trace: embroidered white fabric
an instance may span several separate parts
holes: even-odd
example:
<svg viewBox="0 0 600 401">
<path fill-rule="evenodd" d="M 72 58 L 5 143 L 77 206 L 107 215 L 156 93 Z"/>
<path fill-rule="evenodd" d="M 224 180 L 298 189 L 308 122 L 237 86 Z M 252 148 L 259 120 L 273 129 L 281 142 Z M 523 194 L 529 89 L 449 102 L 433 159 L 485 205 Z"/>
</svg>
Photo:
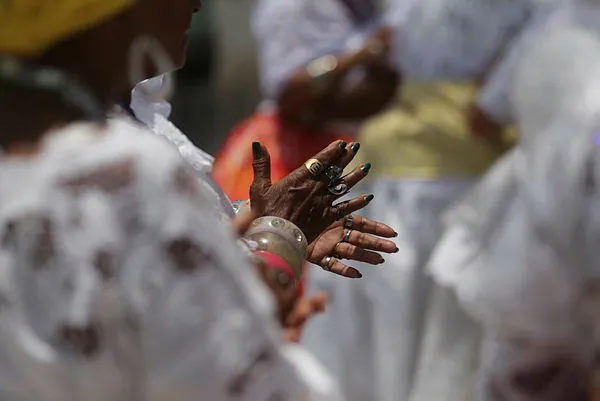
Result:
<svg viewBox="0 0 600 401">
<path fill-rule="evenodd" d="M 376 19 L 358 27 L 340 0 L 306 0 L 300 1 L 278 0 L 258 0 L 253 17 L 253 30 L 259 47 L 260 75 L 263 97 L 271 100 L 276 98 L 283 86 L 295 71 L 317 58 L 330 53 L 337 54 L 359 49 L 366 37 L 378 23 Z M 353 0 L 358 7 L 363 3 L 372 3 L 376 0 Z"/>
<path fill-rule="evenodd" d="M 272 306 L 267 292 L 237 248 L 234 236 L 218 223 L 210 197 L 188 171 L 179 154 L 142 129 L 121 121 L 110 121 L 107 126 L 72 124 L 48 136 L 39 155 L 24 158 L 6 157 L 0 160 L 0 236 L 2 240 L 0 271 L 0 397 L 6 401 L 145 400 L 323 400 L 338 399 L 336 385 L 323 373 L 312 376 L 306 373 L 320 369 L 310 355 L 301 358 L 281 344 L 272 315 Z"/>
</svg>

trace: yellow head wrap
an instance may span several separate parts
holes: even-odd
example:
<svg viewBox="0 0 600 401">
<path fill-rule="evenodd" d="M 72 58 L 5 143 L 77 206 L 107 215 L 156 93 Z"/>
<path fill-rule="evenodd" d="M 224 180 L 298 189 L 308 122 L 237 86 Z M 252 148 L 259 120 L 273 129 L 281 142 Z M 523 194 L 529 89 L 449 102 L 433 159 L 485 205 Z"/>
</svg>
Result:
<svg viewBox="0 0 600 401">
<path fill-rule="evenodd" d="M 0 54 L 6 54 L 18 57 L 29 58 L 37 56 L 54 44 L 76 33 L 99 23 L 108 17 L 122 11 L 136 0 L 0 0 Z"/>
</svg>

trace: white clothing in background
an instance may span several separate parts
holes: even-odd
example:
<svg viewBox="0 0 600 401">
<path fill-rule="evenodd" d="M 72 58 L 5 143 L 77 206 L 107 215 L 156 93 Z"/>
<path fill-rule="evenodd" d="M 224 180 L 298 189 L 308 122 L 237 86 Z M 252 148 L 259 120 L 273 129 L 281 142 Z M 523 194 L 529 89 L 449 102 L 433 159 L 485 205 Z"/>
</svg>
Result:
<svg viewBox="0 0 600 401">
<path fill-rule="evenodd" d="M 596 289 L 600 277 L 596 245 L 598 226 L 597 200 L 600 154 L 594 136 L 600 126 L 600 78 L 596 67 L 600 61 L 600 7 L 595 2 L 574 0 L 557 5 L 523 49 L 522 55 L 513 65 L 512 78 L 508 98 L 521 138 L 519 147 L 493 170 L 467 200 L 458 206 L 451 216 L 446 248 L 440 248 L 430 267 L 453 286 L 466 308 L 486 327 L 479 398 L 485 401 L 549 401 L 584 397 L 593 353 L 598 347 L 598 298 Z M 515 375 L 551 367 L 554 362 L 559 366 L 550 381 L 537 392 L 528 393 L 515 385 Z M 462 266 L 452 261 L 447 267 L 452 241 L 450 234 L 461 240 Z"/>
</svg>

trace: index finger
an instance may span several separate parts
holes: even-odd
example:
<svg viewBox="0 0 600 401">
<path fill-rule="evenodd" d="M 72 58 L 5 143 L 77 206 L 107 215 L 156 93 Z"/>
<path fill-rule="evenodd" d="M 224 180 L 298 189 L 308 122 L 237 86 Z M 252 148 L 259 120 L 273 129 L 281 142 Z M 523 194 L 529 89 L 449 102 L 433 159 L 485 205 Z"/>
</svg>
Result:
<svg viewBox="0 0 600 401">
<path fill-rule="evenodd" d="M 362 216 L 356 215 L 352 215 L 353 219 L 352 228 L 356 230 L 364 233 L 373 234 L 380 237 L 389 238 L 395 237 L 398 235 L 395 230 L 391 227 L 383 223 L 371 220 Z"/>
</svg>

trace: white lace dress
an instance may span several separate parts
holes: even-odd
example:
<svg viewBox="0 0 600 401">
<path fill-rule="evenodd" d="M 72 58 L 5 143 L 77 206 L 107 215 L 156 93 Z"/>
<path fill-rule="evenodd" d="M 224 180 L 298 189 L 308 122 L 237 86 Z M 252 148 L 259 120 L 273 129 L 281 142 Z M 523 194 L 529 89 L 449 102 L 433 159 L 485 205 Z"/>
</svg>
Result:
<svg viewBox="0 0 600 401">
<path fill-rule="evenodd" d="M 278 400 L 337 399 L 336 386 L 308 353 L 282 344 L 272 316 L 271 300 L 238 249 L 233 235 L 218 223 L 211 201 L 175 151 L 163 140 L 125 122 L 113 121 L 104 126 L 74 123 L 48 135 L 40 152 L 31 156 L 3 156 L 0 160 L 0 300 L 0 398 L 7 401 L 154 400 Z"/>
</svg>

